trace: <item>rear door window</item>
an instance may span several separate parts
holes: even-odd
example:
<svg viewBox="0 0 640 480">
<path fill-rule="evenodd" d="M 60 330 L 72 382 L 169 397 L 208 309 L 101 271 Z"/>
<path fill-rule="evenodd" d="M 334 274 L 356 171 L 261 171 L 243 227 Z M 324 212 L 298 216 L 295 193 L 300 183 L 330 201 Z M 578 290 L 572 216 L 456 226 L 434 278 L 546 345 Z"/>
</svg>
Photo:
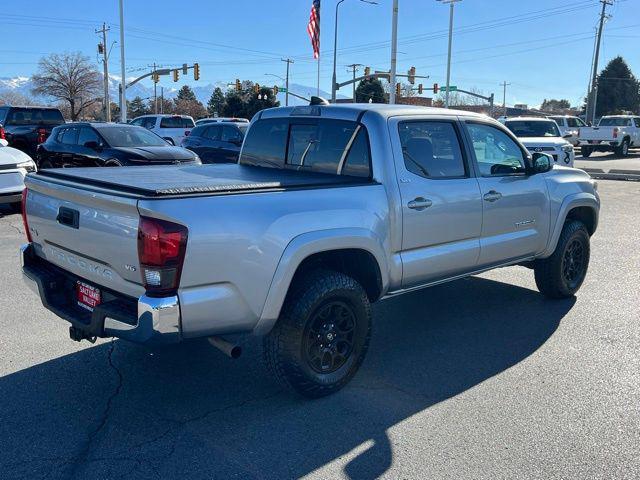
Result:
<svg viewBox="0 0 640 480">
<path fill-rule="evenodd" d="M 84 127 L 80 129 L 78 141 L 78 145 L 84 146 L 89 142 L 94 142 L 100 145 L 101 140 L 97 133 L 91 128 L 87 127 Z"/>
<path fill-rule="evenodd" d="M 177 117 L 164 117 L 161 119 L 160 128 L 194 128 L 194 123 L 190 118 L 175 116 Z"/>
<path fill-rule="evenodd" d="M 427 178 L 436 179 L 465 177 L 467 173 L 455 127 L 452 122 L 430 121 L 417 121 L 413 122 L 403 122 L 398 126 L 405 166 L 407 170 L 417 175 Z"/>
<path fill-rule="evenodd" d="M 58 137 L 60 143 L 67 145 L 76 145 L 78 137 L 79 130 L 77 127 L 65 128 Z"/>
</svg>

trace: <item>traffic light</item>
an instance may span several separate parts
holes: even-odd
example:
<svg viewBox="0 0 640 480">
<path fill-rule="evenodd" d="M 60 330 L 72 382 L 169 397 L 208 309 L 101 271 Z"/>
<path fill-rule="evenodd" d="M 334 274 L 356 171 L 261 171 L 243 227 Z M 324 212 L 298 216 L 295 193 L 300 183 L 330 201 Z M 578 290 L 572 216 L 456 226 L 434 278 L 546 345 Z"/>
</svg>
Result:
<svg viewBox="0 0 640 480">
<path fill-rule="evenodd" d="M 158 83 L 159 81 L 159 74 L 157 72 L 153 72 L 152 77 L 154 83 Z"/>
<path fill-rule="evenodd" d="M 398 83 L 396 85 L 396 95 L 399 96 L 401 95 L 401 85 L 402 84 Z"/>
<path fill-rule="evenodd" d="M 370 67 L 368 66 L 367 65 L 364 69 L 364 74 L 365 76 L 369 76 L 371 71 Z"/>
<path fill-rule="evenodd" d="M 100 54 L 104 54 L 104 45 L 101 43 L 99 43 L 98 46 L 98 53 Z"/>
<path fill-rule="evenodd" d="M 416 69 L 413 65 L 408 71 L 408 81 L 411 85 L 415 84 L 415 79 Z"/>
<path fill-rule="evenodd" d="M 188 71 L 188 65 L 185 63 L 183 63 L 182 69 L 182 73 L 185 75 L 187 75 Z"/>
<path fill-rule="evenodd" d="M 434 83 L 433 88 L 433 93 L 436 94 L 439 92 L 439 85 L 436 83 Z"/>
<path fill-rule="evenodd" d="M 273 88 L 273 92 L 274 96 L 279 94 L 279 89 L 277 85 L 276 84 Z"/>
<path fill-rule="evenodd" d="M 418 87 L 418 94 L 421 95 L 423 94 L 423 84 L 419 84 Z"/>
<path fill-rule="evenodd" d="M 238 79 L 236 79 L 235 84 L 235 88 L 237 92 L 241 92 L 242 88 L 241 81 Z"/>
<path fill-rule="evenodd" d="M 199 80 L 200 76 L 199 64 L 198 63 L 194 63 L 193 70 L 194 68 L 194 80 L 197 81 Z"/>
<path fill-rule="evenodd" d="M 260 85 L 257 83 L 255 83 L 253 89 L 254 87 L 254 92 L 257 94 L 261 93 L 260 92 Z"/>
<path fill-rule="evenodd" d="M 179 78 L 179 71 L 176 69 L 172 71 L 173 75 L 173 80 L 174 82 L 178 82 Z"/>
</svg>

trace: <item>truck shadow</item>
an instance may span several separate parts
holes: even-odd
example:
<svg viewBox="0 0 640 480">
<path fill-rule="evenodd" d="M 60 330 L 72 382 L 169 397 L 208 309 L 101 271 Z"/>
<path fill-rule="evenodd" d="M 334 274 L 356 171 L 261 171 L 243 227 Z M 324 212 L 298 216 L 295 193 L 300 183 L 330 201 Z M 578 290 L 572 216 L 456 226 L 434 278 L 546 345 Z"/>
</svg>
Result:
<svg viewBox="0 0 640 480">
<path fill-rule="evenodd" d="M 344 456 L 344 474 L 353 479 L 378 477 L 392 467 L 393 449 L 386 430 L 433 405 L 466 391 L 517 364 L 536 351 L 553 333 L 576 300 L 548 301 L 534 291 L 482 278 L 470 278 L 382 302 L 374 308 L 374 333 L 369 354 L 360 372 L 346 389 L 331 397 L 311 402 L 281 391 L 271 383 L 262 365 L 258 339 L 249 340 L 243 358 L 232 362 L 203 341 L 153 351 L 118 341 L 87 348 L 0 378 L 0 470 L 3 478 L 297 478 L 314 471 Z M 414 433 L 425 441 L 430 437 L 427 430 Z"/>
</svg>

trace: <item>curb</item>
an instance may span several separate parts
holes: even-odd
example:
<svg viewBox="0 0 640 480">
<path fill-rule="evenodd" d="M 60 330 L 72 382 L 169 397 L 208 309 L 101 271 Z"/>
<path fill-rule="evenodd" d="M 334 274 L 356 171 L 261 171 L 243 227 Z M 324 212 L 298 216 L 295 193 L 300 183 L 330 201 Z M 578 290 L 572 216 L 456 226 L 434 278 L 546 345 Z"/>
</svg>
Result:
<svg viewBox="0 0 640 480">
<path fill-rule="evenodd" d="M 584 168 L 583 170 L 589 174 L 592 178 L 597 179 L 610 180 L 633 181 L 640 181 L 640 171 L 634 170 L 627 170 L 613 169 L 606 173 L 603 169 Z"/>
</svg>

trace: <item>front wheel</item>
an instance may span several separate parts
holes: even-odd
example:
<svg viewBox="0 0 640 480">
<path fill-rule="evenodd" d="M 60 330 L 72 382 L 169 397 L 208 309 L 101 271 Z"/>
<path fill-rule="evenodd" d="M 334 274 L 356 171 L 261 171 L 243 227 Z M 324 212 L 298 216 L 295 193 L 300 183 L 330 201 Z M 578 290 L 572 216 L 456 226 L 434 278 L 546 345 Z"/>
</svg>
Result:
<svg viewBox="0 0 640 480">
<path fill-rule="evenodd" d="M 330 270 L 318 269 L 304 276 L 297 286 L 293 286 L 283 307 L 280 318 L 271 332 L 264 338 L 264 356 L 267 366 L 280 384 L 304 396 L 315 398 L 332 394 L 348 383 L 360 367 L 368 348 L 371 332 L 371 313 L 369 300 L 362 286 L 352 278 L 342 273 Z"/>
<path fill-rule="evenodd" d="M 624 140 L 620 146 L 615 149 L 615 153 L 616 155 L 621 157 L 625 157 L 628 155 L 629 151 L 629 142 L 628 140 Z"/>
<path fill-rule="evenodd" d="M 555 250 L 550 257 L 536 261 L 534 267 L 536 285 L 541 293 L 550 298 L 566 298 L 574 295 L 580 288 L 586 276 L 590 257 L 590 237 L 584 224 L 576 220 L 570 220 L 565 223 Z"/>
</svg>

